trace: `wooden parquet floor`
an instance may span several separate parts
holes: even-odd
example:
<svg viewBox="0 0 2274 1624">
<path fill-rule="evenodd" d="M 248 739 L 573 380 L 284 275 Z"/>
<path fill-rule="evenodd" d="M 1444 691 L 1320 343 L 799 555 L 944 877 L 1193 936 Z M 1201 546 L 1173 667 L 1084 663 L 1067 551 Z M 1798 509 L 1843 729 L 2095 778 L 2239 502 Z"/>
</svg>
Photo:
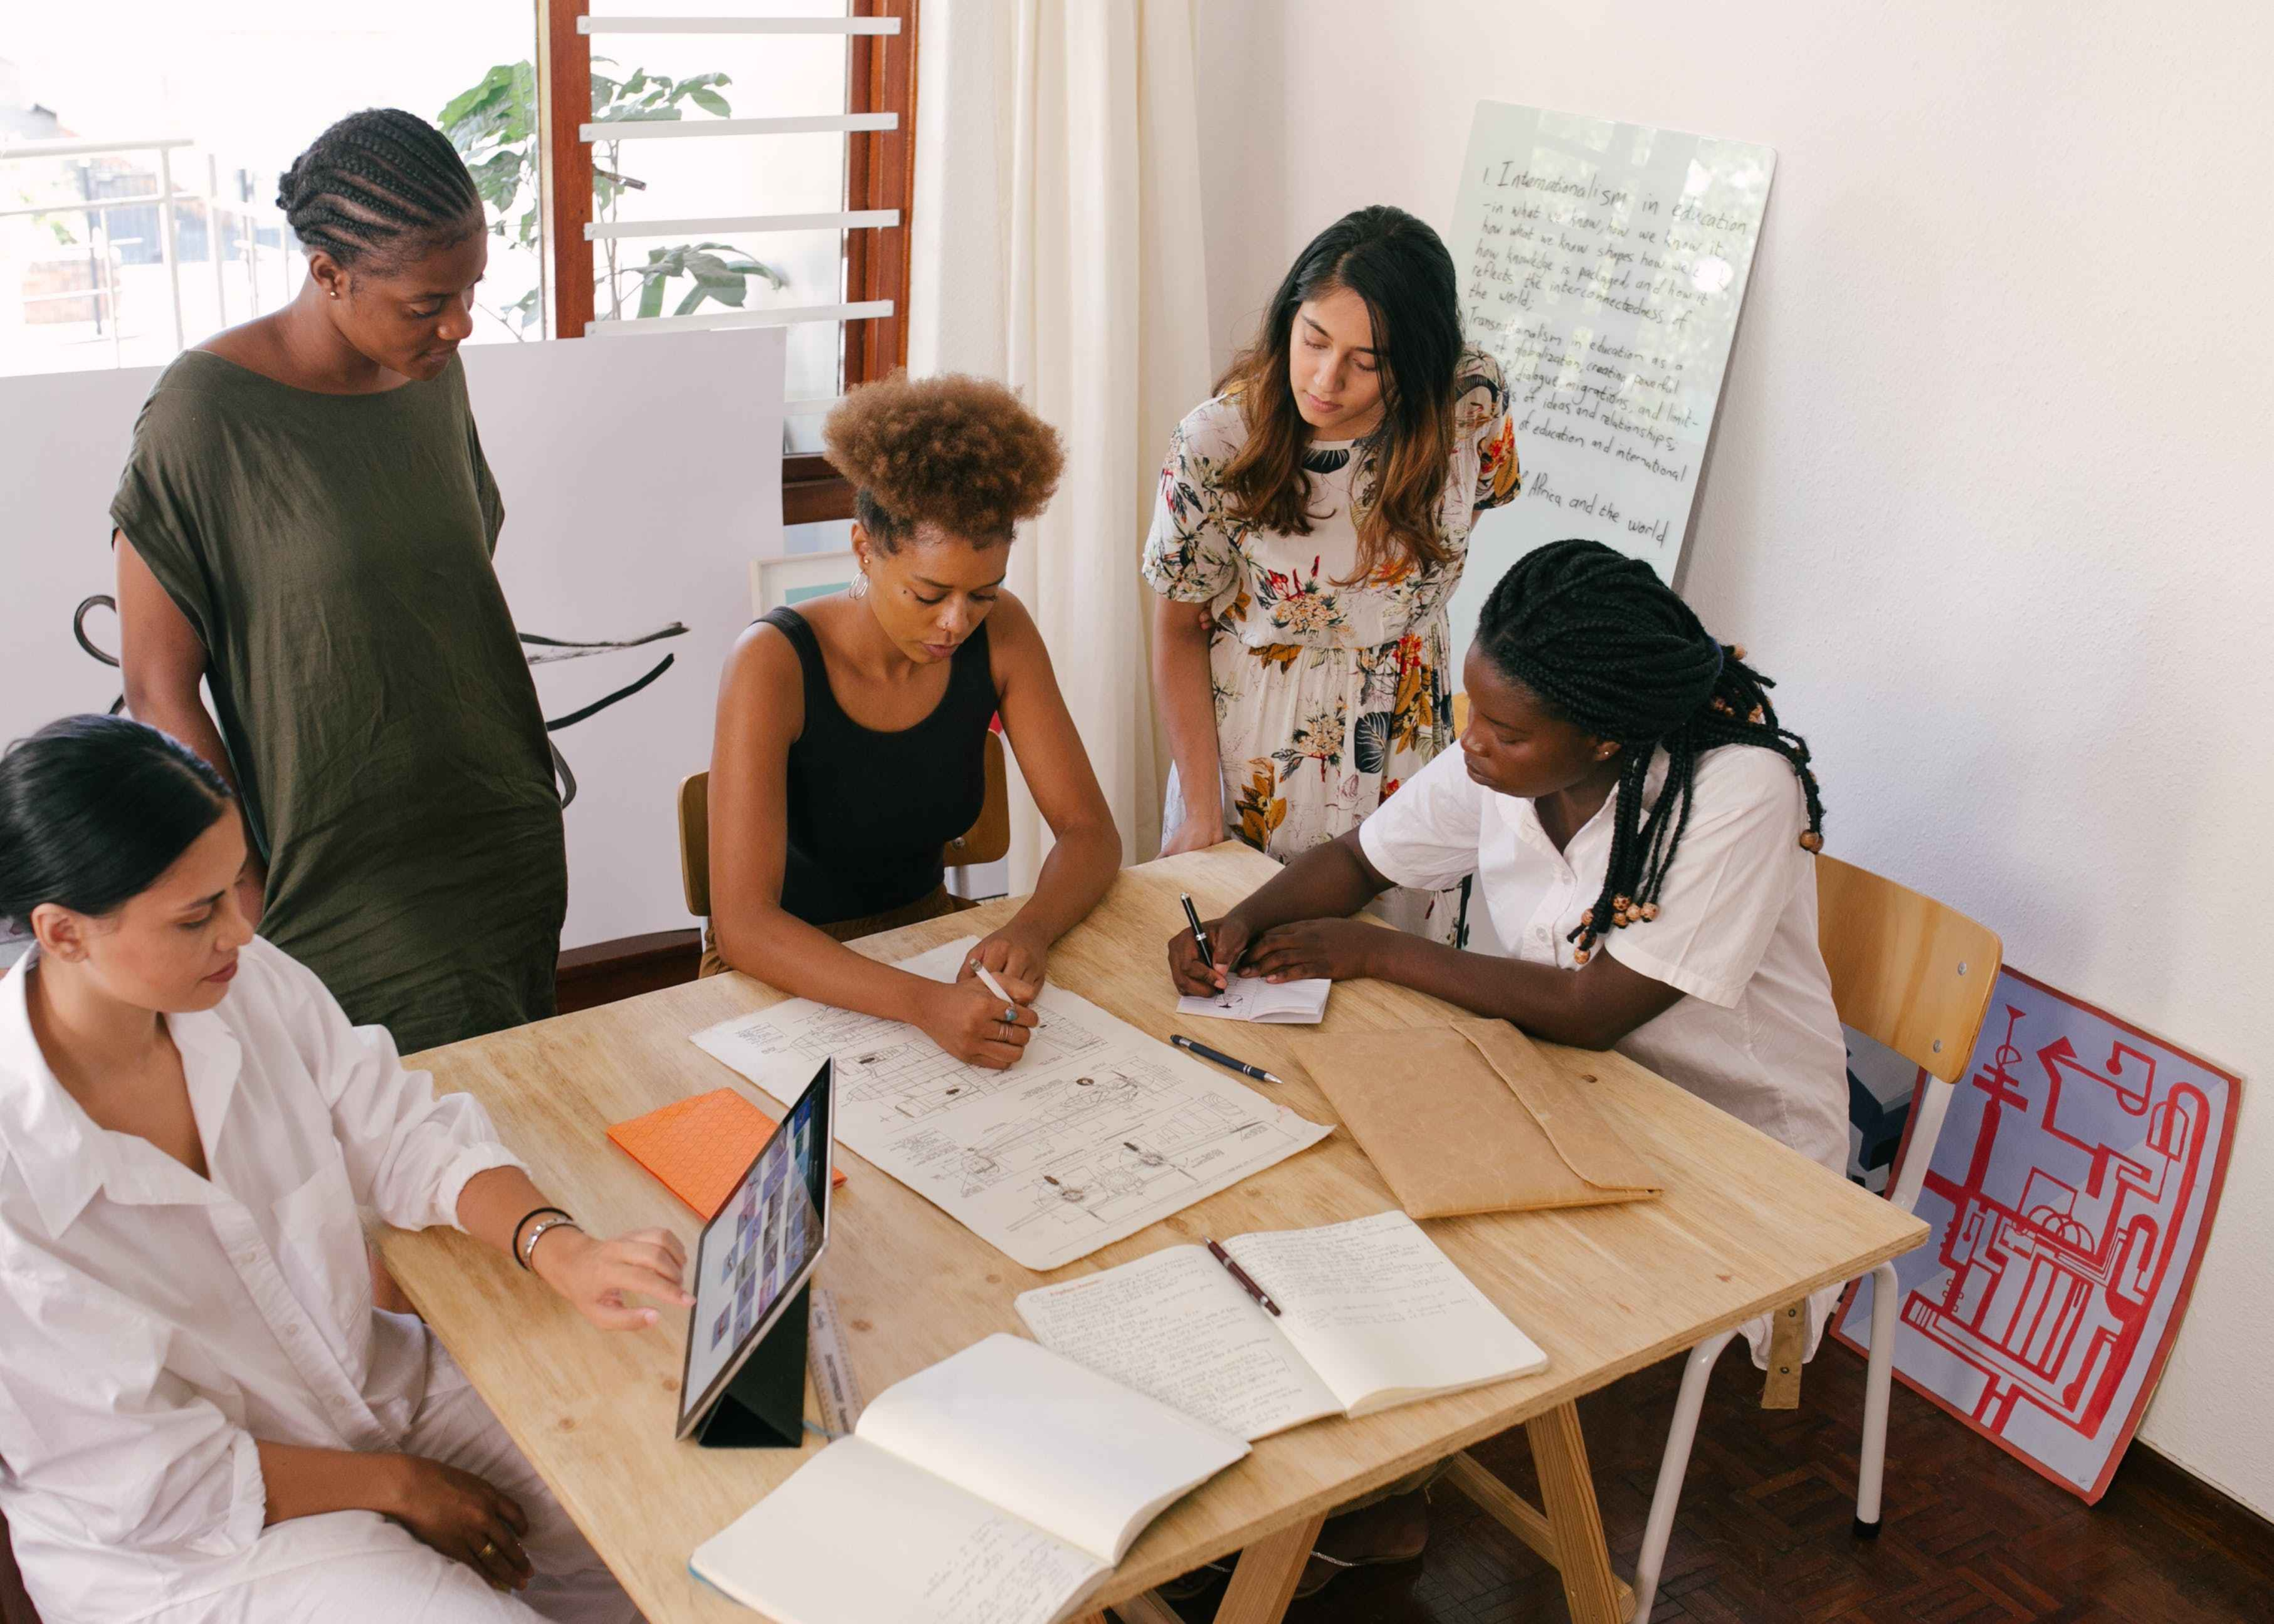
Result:
<svg viewBox="0 0 2274 1624">
<path fill-rule="evenodd" d="M 2099 1507 L 2087 1507 L 1898 1385 L 1891 1409 L 1885 1520 L 1878 1540 L 1858 1541 L 1851 1530 L 1864 1364 L 1830 1341 L 1807 1370 L 1800 1410 L 1771 1413 L 1758 1409 L 1759 1377 L 1737 1345 L 1725 1354 L 1708 1395 L 1652 1624 L 2274 1624 L 2274 1528 L 2144 1449 L 2132 1450 Z M 1555 1572 L 1455 1491 L 1433 1489 L 1431 1545 L 1419 1563 L 1352 1571 L 1288 1611 L 1287 1624 L 1558 1624 L 1568 1617 Z M 1630 1577 L 1679 1378 L 1681 1361 L 1670 1360 L 1582 1401 L 1580 1409 L 1615 1568 Z M 1520 1429 L 1478 1447 L 1478 1458 L 1536 1503 L 1537 1486 Z M 1207 1619 L 1221 1588 L 1184 1605 L 1187 1619 Z"/>
</svg>

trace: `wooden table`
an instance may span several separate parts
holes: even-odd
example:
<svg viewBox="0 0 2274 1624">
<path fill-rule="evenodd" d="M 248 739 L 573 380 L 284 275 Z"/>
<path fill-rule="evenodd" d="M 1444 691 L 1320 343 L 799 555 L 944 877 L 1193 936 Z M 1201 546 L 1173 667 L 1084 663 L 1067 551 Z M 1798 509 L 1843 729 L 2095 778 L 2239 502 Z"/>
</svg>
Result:
<svg viewBox="0 0 2274 1624">
<path fill-rule="evenodd" d="M 1321 1420 L 1256 1443 L 1250 1456 L 1171 1507 L 1141 1536 L 1095 1603 L 1150 1618 L 1148 1589 L 1206 1561 L 1244 1551 L 1217 1619 L 1273 1624 L 1284 1611 L 1320 1520 L 1335 1505 L 1522 1423 L 1540 1468 L 1545 1517 L 1517 1502 L 1490 1508 L 1559 1562 L 1575 1620 L 1615 1624 L 1627 1604 L 1606 1554 L 1573 1401 L 1585 1394 L 1820 1286 L 1854 1277 L 1925 1238 L 1922 1223 L 1615 1054 L 1547 1049 L 1666 1176 L 1663 1198 L 1612 1207 L 1431 1222 L 1432 1237 L 1550 1357 L 1544 1373 L 1349 1421 Z M 676 1313 L 646 1335 L 599 1333 L 500 1254 L 444 1229 L 382 1237 L 388 1266 L 652 1624 L 728 1623 L 753 1616 L 690 1576 L 689 1552 L 788 1477 L 807 1452 L 704 1450 L 673 1440 L 684 1333 Z M 821 1275 L 849 1330 L 856 1376 L 869 1396 L 992 1332 L 1021 1331 L 1013 1298 L 1037 1282 L 1117 1265 L 1180 1240 L 1338 1222 L 1394 1207 L 1389 1189 L 1345 1132 L 1049 1276 L 1028 1272 L 850 1152 Z M 604 1137 L 608 1124 L 721 1084 L 764 1098 L 688 1040 L 706 1025 L 779 1001 L 779 995 L 740 975 L 727 975 L 438 1049 L 420 1057 L 442 1088 L 472 1092 L 543 1188 L 598 1234 L 665 1223 L 692 1242 L 700 1229 L 687 1210 Z M 1051 978 L 1157 1037 L 1177 1027 L 1163 951 L 1188 890 L 1207 916 L 1229 906 L 1275 870 L 1266 858 L 1232 844 L 1126 870 L 1095 914 L 1058 946 Z M 1442 1025 L 1449 1006 L 1403 989 L 1365 981 L 1337 987 L 1322 1031 Z M 1269 1026 L 1211 1033 L 1287 1080 L 1269 1096 L 1320 1122 L 1339 1119 Z M 868 937 L 861 951 L 893 959 L 1001 922 L 1012 903 Z"/>
</svg>

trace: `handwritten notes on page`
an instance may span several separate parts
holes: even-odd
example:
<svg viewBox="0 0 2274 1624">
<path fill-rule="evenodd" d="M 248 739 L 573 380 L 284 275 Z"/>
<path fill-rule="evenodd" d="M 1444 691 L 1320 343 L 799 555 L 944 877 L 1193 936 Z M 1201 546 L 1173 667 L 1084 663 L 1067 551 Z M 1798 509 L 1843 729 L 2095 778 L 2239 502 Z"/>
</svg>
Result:
<svg viewBox="0 0 2274 1624">
<path fill-rule="evenodd" d="M 1172 1246 L 1118 1267 L 1020 1294 L 1016 1310 L 1040 1342 L 1100 1372 L 1233 1435 L 1251 1441 L 1321 1417 L 1342 1413 L 1344 1406 L 1296 1352 L 1280 1329 L 1211 1255 L 1198 1246 Z"/>
<path fill-rule="evenodd" d="M 1210 996 L 1181 996 L 1177 1006 L 1178 1013 L 1256 1023 L 1285 1024 L 1315 1024 L 1321 1021 L 1333 983 L 1328 978 L 1308 978 L 1276 984 L 1258 976 L 1233 974 L 1224 990 Z"/>
<path fill-rule="evenodd" d="M 1282 1304 L 1284 1315 L 1269 1316 L 1202 1247 L 1178 1245 L 1108 1270 L 1021 1293 L 1015 1306 L 1038 1341 L 1053 1351 L 1221 1429 L 1252 1440 L 1337 1410 L 1355 1417 L 1409 1401 L 1540 1371 L 1547 1359 L 1404 1212 L 1392 1211 L 1337 1225 L 1234 1236 L 1224 1250 Z"/>
<path fill-rule="evenodd" d="M 693 1041 L 780 1101 L 792 1099 L 825 1058 L 835 1059 L 837 1135 L 840 1141 L 1029 1269 L 1051 1270 L 1140 1229 L 1321 1140 L 1330 1132 L 1149 1036 L 1063 987 L 1047 984 L 1034 1005 L 1040 1020 L 1020 1061 L 1007 1071 L 986 1071 L 959 1062 L 914 1026 L 798 999 L 724 1022 L 695 1035 Z M 953 979 L 974 942 L 968 937 L 903 962 L 900 968 L 943 981 Z"/>
<path fill-rule="evenodd" d="M 1468 339 L 1499 359 L 1508 382 L 1525 484 L 1519 499 L 1480 520 L 1454 614 L 1457 646 L 1465 642 L 1486 593 L 1514 559 L 1542 542 L 1573 536 L 1592 538 L 1649 560 L 1670 581 L 1681 553 L 1769 192 L 1775 154 L 1766 147 L 1504 103 L 1480 102 L 1472 124 L 1449 244 L 1460 281 Z"/>
</svg>

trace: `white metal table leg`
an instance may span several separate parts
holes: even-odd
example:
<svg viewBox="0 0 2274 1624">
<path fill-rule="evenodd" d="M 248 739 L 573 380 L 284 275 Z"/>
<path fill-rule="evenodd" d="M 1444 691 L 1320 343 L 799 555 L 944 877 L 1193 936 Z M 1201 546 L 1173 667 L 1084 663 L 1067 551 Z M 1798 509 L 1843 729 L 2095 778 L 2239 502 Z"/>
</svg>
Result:
<svg viewBox="0 0 2274 1624">
<path fill-rule="evenodd" d="M 1647 1624 L 1654 1600 L 1711 1371 L 1721 1352 L 1736 1335 L 1735 1330 L 1721 1333 L 1698 1344 L 1689 1356 L 1653 1500 L 1634 1579 L 1634 1609 L 1629 1624 Z"/>
<path fill-rule="evenodd" d="M 1892 1375 L 1892 1362 L 1900 1288 L 1893 1261 L 1880 1264 L 1872 1271 L 1873 1301 L 1855 1532 L 1860 1538 L 1875 1538 L 1880 1527 L 1882 1480 Z"/>
</svg>

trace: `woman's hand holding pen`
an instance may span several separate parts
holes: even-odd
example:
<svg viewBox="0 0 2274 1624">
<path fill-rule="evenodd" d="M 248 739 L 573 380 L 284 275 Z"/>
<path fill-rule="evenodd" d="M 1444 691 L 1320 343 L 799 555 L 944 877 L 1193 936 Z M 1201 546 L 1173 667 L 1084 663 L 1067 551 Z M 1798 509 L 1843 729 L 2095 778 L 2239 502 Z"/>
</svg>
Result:
<svg viewBox="0 0 2274 1624">
<path fill-rule="evenodd" d="M 1011 997 L 1021 1004 L 1030 1004 L 1038 997 L 1046 977 L 1050 944 L 1022 931 L 1016 921 L 975 944 L 959 974 L 959 981 L 975 981 L 982 966 L 990 972 Z"/>
<path fill-rule="evenodd" d="M 1038 1019 L 1030 1007 L 996 994 L 977 979 L 975 968 L 971 977 L 951 983 L 922 982 L 917 996 L 915 1023 L 948 1053 L 963 1062 L 988 1069 L 1007 1069 L 1020 1058 Z"/>
<path fill-rule="evenodd" d="M 1208 996 L 1222 991 L 1250 946 L 1251 930 L 1236 912 L 1202 924 L 1213 954 L 1204 958 L 1189 927 L 1171 938 L 1168 946 L 1169 966 L 1173 983 L 1181 995 Z"/>
</svg>

